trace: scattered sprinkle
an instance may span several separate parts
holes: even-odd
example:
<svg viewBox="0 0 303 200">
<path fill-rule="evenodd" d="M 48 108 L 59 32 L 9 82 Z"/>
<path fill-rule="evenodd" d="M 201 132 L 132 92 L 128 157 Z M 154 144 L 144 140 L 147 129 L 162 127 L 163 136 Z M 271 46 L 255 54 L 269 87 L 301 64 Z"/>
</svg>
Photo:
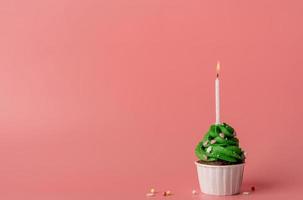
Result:
<svg viewBox="0 0 303 200">
<path fill-rule="evenodd" d="M 147 193 L 146 196 L 149 197 L 154 197 L 156 195 L 153 193 Z"/>
<path fill-rule="evenodd" d="M 219 135 L 222 139 L 223 138 L 225 137 L 224 133 L 220 133 Z"/>
<path fill-rule="evenodd" d="M 249 192 L 242 192 L 243 195 L 249 195 L 251 193 Z"/>
<path fill-rule="evenodd" d="M 151 188 L 150 191 L 150 193 L 155 193 L 156 192 L 154 188 Z"/>
<path fill-rule="evenodd" d="M 214 140 L 210 140 L 212 141 L 209 143 L 214 144 L 216 143 L 216 140 L 212 139 Z"/>
<path fill-rule="evenodd" d="M 192 190 L 192 194 L 195 195 L 197 195 L 197 191 L 196 190 Z"/>
<path fill-rule="evenodd" d="M 168 190 L 164 192 L 163 195 L 164 196 L 168 196 L 172 195 L 171 191 Z"/>
<path fill-rule="evenodd" d="M 255 191 L 255 187 L 253 185 L 251 188 L 252 191 Z"/>
<path fill-rule="evenodd" d="M 207 160 L 207 156 L 205 155 L 203 155 L 204 160 Z"/>
<path fill-rule="evenodd" d="M 207 146 L 207 145 L 209 141 L 207 139 L 203 144 L 204 147 Z"/>
<path fill-rule="evenodd" d="M 244 156 L 246 157 L 247 156 L 247 152 L 244 151 Z"/>
</svg>

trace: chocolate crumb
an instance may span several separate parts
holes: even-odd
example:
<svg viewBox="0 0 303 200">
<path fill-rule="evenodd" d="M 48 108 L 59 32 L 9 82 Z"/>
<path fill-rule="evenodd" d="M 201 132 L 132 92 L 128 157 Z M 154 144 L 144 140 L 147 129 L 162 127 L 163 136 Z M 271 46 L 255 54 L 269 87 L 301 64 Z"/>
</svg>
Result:
<svg viewBox="0 0 303 200">
<path fill-rule="evenodd" d="M 200 161 L 196 161 L 201 164 L 212 165 L 220 165 L 218 166 L 223 165 L 229 165 L 240 164 L 244 162 L 239 162 L 241 161 L 234 163 L 230 163 L 232 162 L 217 160 L 219 161 L 212 161 L 198 160 Z"/>
</svg>

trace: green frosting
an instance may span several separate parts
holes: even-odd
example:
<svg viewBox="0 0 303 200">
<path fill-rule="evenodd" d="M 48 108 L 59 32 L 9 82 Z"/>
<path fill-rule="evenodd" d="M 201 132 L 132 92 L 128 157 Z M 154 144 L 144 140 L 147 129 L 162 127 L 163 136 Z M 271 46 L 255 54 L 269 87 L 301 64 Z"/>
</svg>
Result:
<svg viewBox="0 0 303 200">
<path fill-rule="evenodd" d="M 211 125 L 209 131 L 205 135 L 202 140 L 197 146 L 195 150 L 195 154 L 200 160 L 207 161 L 222 161 L 227 162 L 232 164 L 239 163 L 244 163 L 245 159 L 244 153 L 239 146 L 239 140 L 236 138 L 234 129 L 226 123 L 222 123 L 224 124 Z"/>
</svg>

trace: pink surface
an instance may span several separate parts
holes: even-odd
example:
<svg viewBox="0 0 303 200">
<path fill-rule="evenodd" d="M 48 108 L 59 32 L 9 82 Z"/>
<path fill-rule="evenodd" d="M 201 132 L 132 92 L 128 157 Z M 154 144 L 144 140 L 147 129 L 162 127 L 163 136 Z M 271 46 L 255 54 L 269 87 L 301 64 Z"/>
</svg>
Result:
<svg viewBox="0 0 303 200">
<path fill-rule="evenodd" d="M 7 1 L 1 0 L 0 5 L 0 117 L 1 121 L 0 148 L 0 198 L 6 199 L 144 199 L 146 191 L 151 187 L 161 190 L 169 189 L 175 194 L 168 199 L 191 199 L 191 189 L 198 189 L 195 161 L 194 147 L 214 120 L 214 82 L 216 61 L 220 59 L 222 66 L 222 119 L 236 128 L 243 148 L 249 153 L 245 171 L 243 191 L 253 185 L 257 191 L 247 196 L 241 195 L 219 199 L 302 199 L 303 177 L 302 144 L 303 134 L 300 126 L 303 112 L 302 78 L 303 48 L 302 34 L 303 2 L 298 0 L 289 1 L 273 0 L 258 1 L 214 0 L 210 1 L 196 0 L 176 0 L 172 1 L 156 0 L 114 0 L 108 1 L 88 0 L 84 1 L 66 0 L 55 1 L 51 0 Z M 201 195 L 192 199 L 212 199 L 217 197 Z"/>
</svg>

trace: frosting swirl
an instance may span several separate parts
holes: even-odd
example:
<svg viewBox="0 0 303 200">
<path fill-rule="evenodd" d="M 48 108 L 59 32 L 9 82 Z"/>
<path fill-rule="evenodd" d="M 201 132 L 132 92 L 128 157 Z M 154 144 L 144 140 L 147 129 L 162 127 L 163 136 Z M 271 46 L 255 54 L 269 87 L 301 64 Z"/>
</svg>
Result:
<svg viewBox="0 0 303 200">
<path fill-rule="evenodd" d="M 239 141 L 236 137 L 235 131 L 229 124 L 224 123 L 222 124 L 217 124 L 211 125 L 209 130 L 204 136 L 202 141 L 199 142 L 195 150 L 195 154 L 200 160 L 207 161 L 222 161 L 227 162 L 231 164 L 240 163 L 244 163 L 245 159 L 244 151 L 239 147 Z"/>
</svg>

